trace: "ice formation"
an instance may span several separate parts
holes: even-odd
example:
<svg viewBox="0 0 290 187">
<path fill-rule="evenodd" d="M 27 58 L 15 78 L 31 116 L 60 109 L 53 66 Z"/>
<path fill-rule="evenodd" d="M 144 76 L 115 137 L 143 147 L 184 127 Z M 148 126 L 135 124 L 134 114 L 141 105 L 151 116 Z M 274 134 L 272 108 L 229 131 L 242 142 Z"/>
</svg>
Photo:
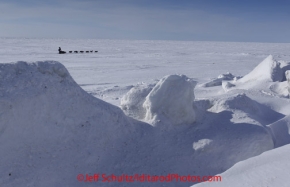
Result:
<svg viewBox="0 0 290 187">
<path fill-rule="evenodd" d="M 207 149 L 209 146 L 210 148 L 210 145 L 212 141 L 213 140 L 207 139 L 202 139 L 198 141 L 193 143 L 193 149 L 196 151 L 203 151 Z"/>
<path fill-rule="evenodd" d="M 275 147 L 278 147 L 283 146 L 287 144 L 290 144 L 290 114 L 282 119 L 277 121 L 272 124 L 271 123 L 268 127 L 270 128 L 273 138 Z"/>
<path fill-rule="evenodd" d="M 277 81 L 282 81 L 284 76 L 284 74 L 280 66 L 280 63 L 274 59 L 272 55 L 270 55 L 265 59 L 249 73 L 237 81 L 240 83 L 245 83 L 251 81 L 261 81 L 261 80 L 274 82 Z"/>
<path fill-rule="evenodd" d="M 196 82 L 190 79 L 184 75 L 170 75 L 161 79 L 147 96 L 143 106 L 146 110 L 146 114 L 145 119 L 149 122 L 154 123 L 159 120 L 164 120 L 162 119 L 168 120 L 171 124 L 175 125 L 186 124 L 190 124 L 194 122 L 196 118 L 195 113 L 193 106 L 194 96 L 194 89 Z"/>
<path fill-rule="evenodd" d="M 263 124 L 272 120 L 263 121 L 259 118 L 265 117 L 264 113 L 274 120 L 278 118 L 274 112 L 267 110 L 265 106 L 254 102 L 244 95 L 238 95 L 211 103 L 213 107 L 205 113 L 204 120 L 191 125 L 196 119 L 196 113 L 194 105 L 194 89 L 196 82 L 183 75 L 174 75 L 166 76 L 157 83 L 153 89 L 148 87 L 132 90 L 123 103 L 124 107 L 131 108 L 135 105 L 140 108 L 142 104 L 146 113 L 145 119 L 157 124 L 159 120 L 167 124 L 173 124 L 175 128 L 171 131 L 164 131 L 145 123 L 126 117 L 121 109 L 94 97 L 83 90 L 77 85 L 63 65 L 57 62 L 50 61 L 33 63 L 20 62 L 0 65 L 0 145 L 2 154 L 0 160 L 0 186 L 10 187 L 19 186 L 85 186 L 89 185 L 76 180 L 77 175 L 99 173 L 112 174 L 124 174 L 147 173 L 153 175 L 166 175 L 170 173 L 177 173 L 181 175 L 212 175 L 224 171 L 240 161 L 260 154 L 273 148 L 273 139 L 265 128 L 251 121 L 255 120 Z M 244 114 L 242 123 L 232 120 L 236 111 Z M 192 183 L 185 183 L 171 182 L 165 186 L 190 186 Z M 99 186 L 116 186 L 116 183 L 100 183 L 90 183 Z M 119 186 L 136 186 L 136 183 L 123 183 Z M 150 186 L 160 186 L 165 183 L 150 183 Z M 205 100 L 204 105 L 208 108 L 209 103 Z"/>
<path fill-rule="evenodd" d="M 288 83 L 288 92 L 290 96 L 290 71 L 289 70 L 285 72 L 286 79 Z"/>
<path fill-rule="evenodd" d="M 154 85 L 139 85 L 132 88 L 122 97 L 121 102 L 121 106 L 122 110 L 126 112 L 126 114 L 127 114 L 138 119 L 143 119 L 145 116 L 146 111 L 145 110 L 143 107 L 143 104 L 147 95 L 149 94 L 152 89 Z"/>
<path fill-rule="evenodd" d="M 227 92 L 234 89 L 263 89 L 264 86 L 265 88 L 265 84 L 276 82 L 282 82 L 286 80 L 285 72 L 290 69 L 290 64 L 283 61 L 278 61 L 274 59 L 272 55 L 270 55 L 266 58 L 254 68 L 251 72 L 247 74 L 243 77 L 239 79 L 236 79 L 232 81 L 223 81 L 222 84 L 222 88 Z M 278 91 L 280 95 L 284 95 L 284 91 L 277 87 L 282 87 L 280 86 L 276 86 L 276 90 Z"/>
<path fill-rule="evenodd" d="M 235 79 L 236 80 L 240 78 L 241 77 L 236 77 L 229 72 L 227 72 L 227 73 L 219 75 L 218 78 L 212 80 L 208 82 L 201 85 L 201 86 L 205 87 L 209 87 L 218 86 L 222 85 L 223 81 L 230 81 Z"/>
</svg>

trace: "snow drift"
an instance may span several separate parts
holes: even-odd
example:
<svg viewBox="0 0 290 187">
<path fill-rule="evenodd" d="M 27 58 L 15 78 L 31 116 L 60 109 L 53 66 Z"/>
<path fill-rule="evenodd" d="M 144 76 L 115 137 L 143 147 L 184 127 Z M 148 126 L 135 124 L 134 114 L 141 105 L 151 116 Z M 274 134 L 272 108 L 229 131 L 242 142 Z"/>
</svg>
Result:
<svg viewBox="0 0 290 187">
<path fill-rule="evenodd" d="M 290 152 L 290 144 L 282 147 L 266 152 L 260 155 L 238 163 L 228 170 L 220 175 L 218 175 L 222 177 L 222 182 L 206 182 L 191 186 L 194 187 L 243 187 L 247 186 L 260 187 L 272 186 L 270 187 L 288 187 L 290 182 L 289 178 L 290 168 L 289 156 Z"/>
<path fill-rule="evenodd" d="M 275 60 L 272 55 L 270 55 L 265 59 L 249 73 L 237 81 L 243 83 L 245 83 L 251 81 L 258 81 L 262 80 L 274 82 L 277 81 L 282 81 L 284 76 L 284 74 L 280 66 L 280 63 Z"/>
<path fill-rule="evenodd" d="M 249 73 L 243 77 L 242 78 L 231 81 L 226 81 L 222 82 L 222 86 L 223 88 L 226 92 L 233 89 L 245 89 L 262 87 L 265 86 L 260 84 L 275 82 L 281 82 L 286 80 L 285 73 L 286 71 L 290 69 L 290 64 L 282 61 L 280 62 L 274 59 L 272 55 L 270 55 L 266 58 L 259 64 Z"/>
<path fill-rule="evenodd" d="M 262 104 L 258 103 L 258 102 L 253 100 L 243 93 L 244 94 L 236 94 L 232 95 L 212 101 L 212 105 L 213 105 L 209 110 L 213 112 L 231 111 L 234 113 L 233 117 L 236 118 L 234 121 L 239 122 L 246 120 L 250 120 L 252 124 L 253 123 L 259 124 L 264 126 L 272 123 L 284 117 L 283 115 Z"/>
<path fill-rule="evenodd" d="M 130 128 L 131 122 L 124 116 L 122 111 L 116 107 L 94 98 L 82 90 L 74 81 L 64 66 L 57 62 L 40 62 L 34 63 L 19 62 L 11 64 L 0 64 L 0 96 L 0 138 L 1 156 L 0 163 L 1 167 L 0 172 L 1 173 L 0 186 L 81 186 L 74 179 L 78 173 L 91 172 L 96 171 L 96 168 L 100 169 L 105 172 L 114 167 L 114 164 L 108 160 L 108 149 L 112 154 L 128 141 L 123 138 L 135 129 Z"/>
</svg>

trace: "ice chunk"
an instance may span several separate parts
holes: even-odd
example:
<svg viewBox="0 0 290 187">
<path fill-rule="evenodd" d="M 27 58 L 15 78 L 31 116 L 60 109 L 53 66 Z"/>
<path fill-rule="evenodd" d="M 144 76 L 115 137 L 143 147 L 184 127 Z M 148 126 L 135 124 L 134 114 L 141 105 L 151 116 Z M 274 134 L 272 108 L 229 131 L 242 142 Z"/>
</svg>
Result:
<svg viewBox="0 0 290 187">
<path fill-rule="evenodd" d="M 219 77 L 208 82 L 203 84 L 202 86 L 205 87 L 210 87 L 223 85 L 222 84 L 223 81 L 228 81 L 236 79 L 234 78 L 238 79 L 240 77 L 236 77 L 234 76 L 229 72 L 225 73 L 227 74 L 222 74 L 218 76 Z"/>
<path fill-rule="evenodd" d="M 227 92 L 229 90 L 231 89 L 229 88 L 235 87 L 235 85 L 229 82 L 222 82 L 222 88 Z"/>
<path fill-rule="evenodd" d="M 212 141 L 213 140 L 207 139 L 202 139 L 198 141 L 193 143 L 193 149 L 196 151 L 203 151 L 208 148 Z"/>
<path fill-rule="evenodd" d="M 121 108 L 129 115 L 138 119 L 143 119 L 145 116 L 146 111 L 145 110 L 143 107 L 143 104 L 147 95 L 149 94 L 153 87 L 153 85 L 138 85 L 140 86 L 136 86 L 130 89 L 128 93 L 123 96 L 121 100 Z"/>
<path fill-rule="evenodd" d="M 189 124 L 195 122 L 196 118 L 194 108 L 193 109 L 194 94 L 193 90 L 196 85 L 196 82 L 184 75 L 170 75 L 161 79 L 152 90 L 146 98 L 145 102 L 144 102 L 143 106 L 146 110 L 146 114 L 145 119 L 150 122 L 153 123 L 164 118 L 168 119 L 170 123 L 175 125 L 184 124 Z"/>
</svg>

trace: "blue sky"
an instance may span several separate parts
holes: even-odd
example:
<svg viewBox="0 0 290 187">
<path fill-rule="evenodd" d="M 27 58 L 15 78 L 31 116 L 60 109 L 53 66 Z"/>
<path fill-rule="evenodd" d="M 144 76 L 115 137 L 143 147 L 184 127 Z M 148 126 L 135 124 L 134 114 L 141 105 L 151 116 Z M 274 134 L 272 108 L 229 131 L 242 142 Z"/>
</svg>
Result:
<svg viewBox="0 0 290 187">
<path fill-rule="evenodd" d="M 114 39 L 165 40 L 185 40 L 208 41 L 229 41 L 252 42 L 290 42 L 290 0 L 238 0 L 141 0 L 48 0 L 44 1 L 38 0 L 0 0 L 0 37 L 22 37 L 45 38 L 81 38 Z"/>
</svg>

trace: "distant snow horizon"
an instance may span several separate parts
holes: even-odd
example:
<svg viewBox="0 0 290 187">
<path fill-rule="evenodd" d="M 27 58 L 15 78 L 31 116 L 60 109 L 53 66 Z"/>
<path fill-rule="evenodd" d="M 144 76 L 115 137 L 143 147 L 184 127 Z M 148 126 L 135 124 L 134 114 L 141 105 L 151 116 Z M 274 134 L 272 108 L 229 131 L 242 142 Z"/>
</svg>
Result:
<svg viewBox="0 0 290 187">
<path fill-rule="evenodd" d="M 40 39 L 47 40 L 95 40 L 114 41 L 149 41 L 172 42 L 206 42 L 211 43 L 209 42 L 224 43 L 252 43 L 271 44 L 290 44 L 290 41 L 284 42 L 278 42 L 260 41 L 235 41 L 217 40 L 187 40 L 169 39 L 129 39 L 123 38 L 125 39 L 117 38 L 116 39 L 110 38 L 69 38 L 45 37 L 7 37 L 3 36 L 5 37 L 0 37 L 0 39 L 21 39 L 42 40 Z"/>
</svg>

